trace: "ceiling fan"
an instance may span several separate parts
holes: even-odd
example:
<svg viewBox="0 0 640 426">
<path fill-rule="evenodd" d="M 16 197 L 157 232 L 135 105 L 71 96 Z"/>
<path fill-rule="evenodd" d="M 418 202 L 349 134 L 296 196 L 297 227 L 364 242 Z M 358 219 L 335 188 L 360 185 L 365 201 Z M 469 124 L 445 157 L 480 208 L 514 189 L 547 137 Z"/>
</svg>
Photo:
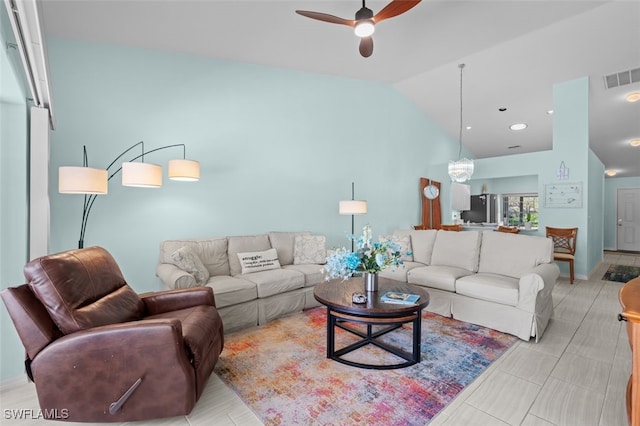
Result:
<svg viewBox="0 0 640 426">
<path fill-rule="evenodd" d="M 365 6 L 365 0 L 363 0 L 361 9 L 356 12 L 354 20 L 345 19 L 332 15 L 318 12 L 297 10 L 296 13 L 309 18 L 331 23 L 346 25 L 354 28 L 355 34 L 361 38 L 359 48 L 360 54 L 364 57 L 369 57 L 373 52 L 373 42 L 372 35 L 375 29 L 375 24 L 387 19 L 397 16 L 407 11 L 417 5 L 422 0 L 393 0 L 388 4 L 374 16 L 373 11 Z"/>
</svg>

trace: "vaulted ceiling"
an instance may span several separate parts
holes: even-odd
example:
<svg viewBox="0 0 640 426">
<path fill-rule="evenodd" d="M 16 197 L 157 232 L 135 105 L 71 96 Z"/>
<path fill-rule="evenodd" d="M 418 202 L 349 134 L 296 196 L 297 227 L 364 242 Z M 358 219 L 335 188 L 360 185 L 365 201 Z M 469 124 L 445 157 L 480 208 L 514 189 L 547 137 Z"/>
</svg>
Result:
<svg viewBox="0 0 640 426">
<path fill-rule="evenodd" d="M 610 2 L 578 1 L 437 1 L 425 0 L 406 13 L 380 23 L 374 34 L 374 53 L 365 59 L 358 54 L 358 41 L 351 28 L 310 19 L 294 13 L 298 9 L 316 11 L 351 19 L 362 5 L 360 1 L 300 0 L 179 0 L 48 0 L 40 4 L 45 34 L 200 55 L 235 61 L 356 78 L 392 84 L 456 139 L 459 131 L 460 105 L 458 64 L 465 63 L 463 82 L 463 114 L 464 120 L 463 145 L 477 157 L 482 158 L 546 150 L 552 147 L 552 93 L 554 84 L 586 76 L 590 78 L 590 146 L 607 168 L 618 170 L 618 176 L 640 176 L 640 147 L 634 148 L 629 145 L 630 138 L 640 138 L 640 102 L 628 103 L 624 97 L 631 92 L 640 92 L 640 81 L 607 90 L 603 76 L 640 68 L 640 2 L 635 0 Z M 389 2 L 374 0 L 365 4 L 376 13 Z M 523 122 L 529 126 L 521 132 L 510 131 L 509 124 Z"/>
</svg>

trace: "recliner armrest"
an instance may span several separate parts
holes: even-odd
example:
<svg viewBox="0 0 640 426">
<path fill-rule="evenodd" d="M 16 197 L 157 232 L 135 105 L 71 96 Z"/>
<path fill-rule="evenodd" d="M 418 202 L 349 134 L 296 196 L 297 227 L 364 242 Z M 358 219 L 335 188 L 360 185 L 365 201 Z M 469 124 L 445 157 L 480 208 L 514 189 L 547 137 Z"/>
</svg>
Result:
<svg viewBox="0 0 640 426">
<path fill-rule="evenodd" d="M 45 307 L 39 301 L 28 285 L 25 284 L 14 288 L 12 287 L 6 289 L 0 293 L 0 295 L 3 300 L 27 353 L 28 358 L 33 359 L 44 348 L 53 341 L 62 336 L 62 334 L 47 312 Z"/>
<path fill-rule="evenodd" d="M 143 301 L 147 315 L 154 315 L 177 310 L 184 309 L 200 305 L 206 305 L 215 306 L 215 299 L 213 291 L 210 287 L 197 287 L 195 288 L 171 290 L 141 294 L 140 296 Z"/>
</svg>

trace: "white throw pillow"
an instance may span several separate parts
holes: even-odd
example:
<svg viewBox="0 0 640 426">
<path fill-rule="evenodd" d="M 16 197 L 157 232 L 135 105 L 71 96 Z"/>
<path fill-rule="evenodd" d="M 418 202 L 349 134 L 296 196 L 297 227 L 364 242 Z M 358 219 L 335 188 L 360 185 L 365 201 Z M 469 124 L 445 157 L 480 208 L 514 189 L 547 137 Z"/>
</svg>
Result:
<svg viewBox="0 0 640 426">
<path fill-rule="evenodd" d="M 273 248 L 268 250 L 256 252 L 251 252 L 237 253 L 238 259 L 240 263 L 242 272 L 240 273 L 244 274 L 281 268 L 276 249 Z"/>
<path fill-rule="evenodd" d="M 413 261 L 412 247 L 411 242 L 411 235 L 393 235 L 391 236 L 380 236 L 379 239 L 380 242 L 391 241 L 397 244 L 400 248 L 401 260 L 404 261 Z"/>
<path fill-rule="evenodd" d="M 171 254 L 171 259 L 177 267 L 193 275 L 197 284 L 200 285 L 205 285 L 210 276 L 208 271 L 200 259 L 191 248 L 187 246 L 183 246 Z"/>
<path fill-rule="evenodd" d="M 313 235 L 297 235 L 294 240 L 294 258 L 293 265 L 304 264 L 322 264 L 326 263 L 327 252 L 326 249 L 326 240 L 325 236 Z"/>
</svg>

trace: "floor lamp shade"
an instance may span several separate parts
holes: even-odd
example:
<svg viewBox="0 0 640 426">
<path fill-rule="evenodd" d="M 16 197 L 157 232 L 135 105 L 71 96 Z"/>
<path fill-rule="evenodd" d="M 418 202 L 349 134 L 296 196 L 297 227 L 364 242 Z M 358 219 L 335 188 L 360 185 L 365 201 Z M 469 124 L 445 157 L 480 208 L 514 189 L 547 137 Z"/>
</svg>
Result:
<svg viewBox="0 0 640 426">
<path fill-rule="evenodd" d="M 183 181 L 198 181 L 200 178 L 200 164 L 198 161 L 182 159 L 175 159 L 169 161 L 168 168 L 168 175 L 169 179 Z"/>
<path fill-rule="evenodd" d="M 162 186 L 162 167 L 156 164 L 137 162 L 124 162 L 122 165 L 122 185 L 126 186 L 152 188 L 158 188 Z"/>
<path fill-rule="evenodd" d="M 59 193 L 70 194 L 108 194 L 108 173 L 106 169 L 100 169 L 87 167 L 63 166 L 59 168 L 58 182 L 59 184 Z"/>
<path fill-rule="evenodd" d="M 367 214 L 367 202 L 359 200 L 346 200 L 344 201 L 339 201 L 339 214 L 344 215 L 352 215 Z"/>
</svg>

